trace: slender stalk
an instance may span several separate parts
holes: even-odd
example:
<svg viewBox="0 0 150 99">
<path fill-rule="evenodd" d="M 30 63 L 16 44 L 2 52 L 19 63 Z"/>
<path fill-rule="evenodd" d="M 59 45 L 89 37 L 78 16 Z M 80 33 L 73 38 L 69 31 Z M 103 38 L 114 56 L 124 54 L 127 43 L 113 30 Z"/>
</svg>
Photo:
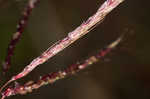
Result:
<svg viewBox="0 0 150 99">
<path fill-rule="evenodd" d="M 42 77 L 37 81 L 36 82 L 30 81 L 26 83 L 23 85 L 16 84 L 16 86 L 14 87 L 10 87 L 5 90 L 2 94 L 2 99 L 4 99 L 6 97 L 13 96 L 11 95 L 21 94 L 21 95 L 32 92 L 35 89 L 37 89 L 41 87 L 42 86 L 49 84 L 51 84 L 57 81 L 58 80 L 59 80 L 74 74 L 82 70 L 95 63 L 101 58 L 105 56 L 107 54 L 115 47 L 119 44 L 122 39 L 122 36 L 120 37 L 115 41 L 109 45 L 105 48 L 100 51 L 100 52 L 95 55 L 88 58 L 82 62 L 79 62 L 68 67 L 66 69 L 51 73 L 48 74 Z"/>
<path fill-rule="evenodd" d="M 41 64 L 45 62 L 50 58 L 57 54 L 57 53 L 61 51 L 80 38 L 86 34 L 92 29 L 93 29 L 93 27 L 103 20 L 106 15 L 110 12 L 122 2 L 124 1 L 122 0 L 106 0 L 94 15 L 89 18 L 88 20 L 83 23 L 73 31 L 69 33 L 68 33 L 67 37 L 66 37 L 63 39 L 57 42 L 53 45 L 50 47 L 38 57 L 33 60 L 30 64 L 25 67 L 23 71 L 22 71 L 18 74 L 15 76 L 14 76 L 8 81 L 9 83 L 5 84 L 5 86 L 10 83 L 13 81 L 14 81 L 23 77 L 30 73 L 34 68 Z M 4 88 L 3 86 L 0 90 L 0 91 Z"/>
<path fill-rule="evenodd" d="M 17 31 L 14 33 L 8 46 L 7 53 L 7 57 L 6 55 L 5 61 L 3 65 L 3 73 L 5 74 L 7 72 L 11 65 L 11 57 L 13 56 L 16 45 L 19 41 L 21 37 L 27 23 L 30 15 L 32 11 L 33 8 L 35 8 L 35 6 L 39 0 L 29 0 L 28 4 L 24 11 L 23 10 L 22 16 L 18 23 L 17 27 Z"/>
</svg>

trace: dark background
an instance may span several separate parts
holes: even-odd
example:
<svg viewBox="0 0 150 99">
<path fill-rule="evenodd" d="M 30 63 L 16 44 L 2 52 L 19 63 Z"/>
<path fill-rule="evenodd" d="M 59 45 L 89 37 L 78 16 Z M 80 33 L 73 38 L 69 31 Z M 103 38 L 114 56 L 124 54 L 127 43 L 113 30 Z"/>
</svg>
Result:
<svg viewBox="0 0 150 99">
<path fill-rule="evenodd" d="M 106 45 L 112 42 L 118 37 L 127 29 L 126 35 L 123 42 L 112 52 L 108 55 L 102 60 L 88 68 L 73 76 L 56 82 L 55 84 L 42 87 L 29 94 L 23 96 L 19 95 L 18 96 L 8 97 L 11 99 L 75 99 L 150 99 L 150 60 L 149 56 L 150 46 L 149 47 L 150 40 L 149 36 L 150 28 L 149 29 L 150 13 L 149 0 L 126 0 L 122 4 L 112 11 L 105 19 L 102 24 L 101 24 L 85 36 L 58 54 L 47 62 L 43 64 L 38 67 L 32 72 L 27 76 L 17 82 L 22 83 L 31 80 L 37 80 L 40 76 L 53 71 L 56 71 L 85 58 L 93 54 Z M 61 39 L 67 35 L 67 33 L 73 30 L 89 17 L 94 14 L 99 7 L 105 0 L 41 0 L 37 7 L 34 9 L 29 21 L 28 25 L 25 30 L 20 41 L 17 46 L 13 58 L 12 63 L 12 67 L 7 75 L 4 79 L 1 75 L 0 81 L 1 85 L 8 80 L 11 76 L 16 74 L 20 72 L 32 59 L 38 56 L 51 45 L 58 40 Z M 23 9 L 27 2 L 26 0 L 0 0 L 0 60 L 2 63 L 6 55 L 6 50 L 12 34 L 16 31 L 16 25 Z M 0 69 L 1 73 L 2 71 L 1 67 Z"/>
</svg>

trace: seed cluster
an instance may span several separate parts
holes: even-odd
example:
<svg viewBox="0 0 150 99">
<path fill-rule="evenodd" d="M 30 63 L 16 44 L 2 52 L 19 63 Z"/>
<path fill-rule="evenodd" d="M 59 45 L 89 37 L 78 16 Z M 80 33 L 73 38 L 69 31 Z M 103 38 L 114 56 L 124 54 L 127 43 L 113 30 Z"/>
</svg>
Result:
<svg viewBox="0 0 150 99">
<path fill-rule="evenodd" d="M 7 55 L 5 59 L 5 64 L 4 62 L 3 67 L 4 73 L 6 73 L 10 67 L 11 63 L 11 57 L 13 56 L 14 50 L 16 46 L 16 45 L 20 39 L 27 23 L 30 15 L 32 11 L 32 10 L 38 2 L 40 0 L 29 0 L 29 3 L 25 9 L 22 14 L 22 16 L 19 22 L 18 23 L 16 32 L 14 33 L 8 46 L 7 53 Z"/>
</svg>

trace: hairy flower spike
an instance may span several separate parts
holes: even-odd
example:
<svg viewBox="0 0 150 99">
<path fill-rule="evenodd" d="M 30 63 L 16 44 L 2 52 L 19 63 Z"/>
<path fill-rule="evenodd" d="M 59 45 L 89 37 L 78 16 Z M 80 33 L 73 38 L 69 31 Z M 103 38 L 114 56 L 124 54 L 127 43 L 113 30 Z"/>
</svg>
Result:
<svg viewBox="0 0 150 99">
<path fill-rule="evenodd" d="M 14 81 L 23 77 L 30 73 L 31 71 L 39 65 L 43 63 L 52 57 L 56 55 L 56 54 L 64 49 L 77 40 L 89 32 L 96 25 L 103 20 L 106 15 L 121 3 L 124 0 L 106 0 L 93 16 L 90 17 L 87 21 L 83 23 L 73 31 L 68 34 L 68 36 L 61 40 L 57 42 L 53 45 L 50 47 L 38 57 L 36 58 L 28 65 L 18 74 L 17 75 L 12 77 L 0 90 L 0 91 L 7 85 L 13 81 Z M 64 71 L 66 74 L 71 71 L 73 74 L 74 70 L 79 70 L 79 66 L 78 68 L 76 63 L 74 66 L 72 66 L 68 69 Z M 9 55 L 8 60 L 6 63 L 9 63 L 10 61 L 10 56 L 12 56 L 12 54 L 13 50 L 9 49 L 11 50 L 7 51 L 12 53 L 7 55 Z M 32 9 L 33 6 L 32 3 L 31 1 L 28 9 L 31 9 Z M 13 43 L 15 41 L 15 43 L 13 44 L 9 44 L 13 46 L 12 48 L 14 49 L 14 45 L 16 44 L 16 41 L 17 40 L 12 40 Z M 22 28 L 18 28 L 21 35 L 22 31 Z M 82 65 L 80 68 L 86 66 L 87 63 L 83 64 Z M 21 26 L 25 26 L 21 24 L 21 20 L 19 24 Z M 103 56 L 104 56 L 106 52 L 103 52 Z M 30 13 L 30 10 L 27 10 L 28 13 Z M 30 8 L 30 5 L 32 5 L 32 7 Z M 106 50 L 109 52 L 109 49 Z M 26 19 L 26 17 L 23 18 Z M 18 37 L 17 41 L 19 39 Z M 32 0 L 34 1 L 36 0 Z M 100 54 L 99 56 L 101 56 Z M 24 30 L 24 27 L 23 28 Z"/>
</svg>

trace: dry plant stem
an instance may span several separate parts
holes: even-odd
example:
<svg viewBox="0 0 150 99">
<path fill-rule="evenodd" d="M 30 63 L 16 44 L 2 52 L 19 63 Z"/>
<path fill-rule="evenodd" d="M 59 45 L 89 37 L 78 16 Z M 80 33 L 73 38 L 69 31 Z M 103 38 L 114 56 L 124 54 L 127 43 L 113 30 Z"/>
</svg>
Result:
<svg viewBox="0 0 150 99">
<path fill-rule="evenodd" d="M 3 73 L 5 74 L 8 70 L 10 68 L 11 62 L 11 57 L 13 56 L 14 50 L 16 46 L 16 45 L 20 39 L 23 32 L 28 21 L 30 15 L 32 11 L 32 10 L 35 6 L 39 0 L 29 0 L 29 2 L 27 6 L 23 12 L 22 16 L 19 22 L 18 21 L 17 29 L 16 33 L 14 33 L 10 42 L 8 46 L 7 55 L 5 59 L 5 62 L 3 66 Z"/>
<path fill-rule="evenodd" d="M 74 74 L 82 70 L 95 63 L 101 58 L 105 56 L 107 54 L 115 47 L 116 47 L 121 40 L 122 38 L 122 36 L 108 46 L 100 51 L 100 52 L 95 55 L 90 57 L 82 62 L 77 62 L 77 63 L 70 66 L 63 70 L 56 72 L 50 73 L 42 77 L 36 82 L 30 81 L 24 84 L 25 85 L 20 85 L 18 84 L 14 87 L 10 87 L 5 90 L 2 94 L 3 99 L 6 97 L 12 96 L 13 95 L 20 94 L 22 95 L 27 93 L 32 92 L 32 90 L 40 88 L 40 87 L 48 84 L 52 84 L 58 80 L 59 80 Z"/>
<path fill-rule="evenodd" d="M 50 58 L 57 54 L 57 53 L 61 51 L 65 48 L 67 47 L 74 42 L 84 35 L 88 33 L 97 23 L 102 21 L 106 15 L 110 12 L 122 2 L 124 1 L 122 0 L 106 0 L 94 15 L 90 17 L 87 21 L 83 23 L 73 31 L 68 34 L 68 36 L 61 40 L 57 42 L 49 48 L 38 57 L 35 59 L 28 65 L 24 68 L 24 70 L 15 76 L 14 76 L 8 81 L 9 83 L 5 84 L 5 86 L 10 83 L 11 82 L 21 78 L 25 76 L 33 70 L 34 68 L 48 60 Z M 2 90 L 4 87 L 1 88 L 1 89 Z"/>
</svg>

